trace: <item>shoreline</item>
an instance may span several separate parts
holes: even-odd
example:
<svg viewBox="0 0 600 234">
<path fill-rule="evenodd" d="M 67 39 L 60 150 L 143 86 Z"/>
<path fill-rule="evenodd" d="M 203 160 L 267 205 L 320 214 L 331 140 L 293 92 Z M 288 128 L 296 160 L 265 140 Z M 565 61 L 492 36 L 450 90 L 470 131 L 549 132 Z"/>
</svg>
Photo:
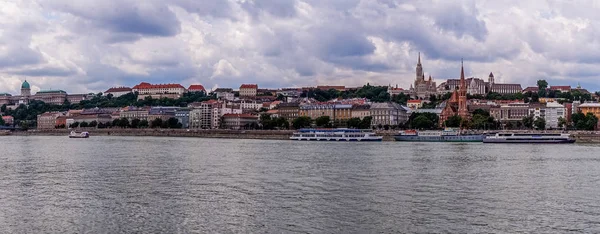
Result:
<svg viewBox="0 0 600 234">
<path fill-rule="evenodd" d="M 80 129 L 80 130 L 89 132 L 91 136 L 143 136 L 166 137 L 185 137 L 208 138 L 237 139 L 250 139 L 273 140 L 289 140 L 289 137 L 293 135 L 294 130 L 220 130 L 172 129 Z M 68 136 L 72 129 L 53 129 L 51 130 L 40 130 L 18 131 L 10 132 L 7 134 L 0 134 L 0 136 Z M 576 143 L 600 143 L 600 132 L 571 132 L 572 136 L 576 139 Z M 376 131 L 377 134 L 383 136 L 383 141 L 394 141 L 394 136 L 399 131 Z"/>
</svg>

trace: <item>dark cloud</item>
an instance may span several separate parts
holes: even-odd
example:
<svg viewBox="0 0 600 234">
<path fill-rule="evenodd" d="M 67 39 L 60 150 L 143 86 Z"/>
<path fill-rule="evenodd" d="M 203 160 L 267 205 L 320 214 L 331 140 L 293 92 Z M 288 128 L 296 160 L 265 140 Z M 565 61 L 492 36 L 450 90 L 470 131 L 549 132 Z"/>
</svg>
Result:
<svg viewBox="0 0 600 234">
<path fill-rule="evenodd" d="M 35 65 L 44 62 L 43 56 L 38 52 L 40 51 L 35 51 L 29 48 L 23 47 L 12 47 L 5 51 L 0 51 L 0 68 L 19 67 L 27 65 Z"/>
<path fill-rule="evenodd" d="M 46 67 L 44 68 L 28 69 L 17 71 L 12 74 L 27 76 L 39 77 L 44 76 L 52 76 L 65 77 L 70 76 L 76 74 L 76 72 L 72 70 L 68 69 L 59 68 L 53 67 Z"/>
</svg>

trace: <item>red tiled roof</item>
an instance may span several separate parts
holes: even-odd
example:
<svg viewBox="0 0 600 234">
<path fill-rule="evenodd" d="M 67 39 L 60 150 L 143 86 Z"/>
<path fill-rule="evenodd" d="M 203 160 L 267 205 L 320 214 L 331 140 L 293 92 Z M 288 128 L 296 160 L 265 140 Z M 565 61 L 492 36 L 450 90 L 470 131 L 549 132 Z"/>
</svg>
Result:
<svg viewBox="0 0 600 234">
<path fill-rule="evenodd" d="M 133 87 L 133 89 L 148 89 L 167 88 L 180 88 L 184 89 L 184 87 L 182 85 L 178 84 L 152 84 L 144 82 L 141 83 Z"/>
<path fill-rule="evenodd" d="M 258 85 L 254 84 L 242 84 L 240 87 L 240 89 L 245 88 L 257 89 L 258 87 Z"/>
<path fill-rule="evenodd" d="M 131 88 L 127 87 L 111 87 L 113 88 L 109 88 L 106 92 L 105 90 L 105 93 L 116 92 L 131 92 L 132 90 Z"/>
<path fill-rule="evenodd" d="M 190 85 L 188 89 L 188 90 L 193 91 L 206 91 L 203 85 Z"/>
<path fill-rule="evenodd" d="M 569 86 L 550 86 L 550 89 L 553 90 L 571 90 L 571 87 Z"/>
</svg>

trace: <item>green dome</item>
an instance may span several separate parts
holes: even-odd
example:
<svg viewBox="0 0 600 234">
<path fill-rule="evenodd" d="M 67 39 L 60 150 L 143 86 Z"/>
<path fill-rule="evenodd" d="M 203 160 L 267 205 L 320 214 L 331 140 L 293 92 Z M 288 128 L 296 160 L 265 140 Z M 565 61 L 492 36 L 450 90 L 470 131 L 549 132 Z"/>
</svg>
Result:
<svg viewBox="0 0 600 234">
<path fill-rule="evenodd" d="M 24 89 L 30 89 L 30 84 L 25 80 L 22 85 L 21 88 Z"/>
</svg>

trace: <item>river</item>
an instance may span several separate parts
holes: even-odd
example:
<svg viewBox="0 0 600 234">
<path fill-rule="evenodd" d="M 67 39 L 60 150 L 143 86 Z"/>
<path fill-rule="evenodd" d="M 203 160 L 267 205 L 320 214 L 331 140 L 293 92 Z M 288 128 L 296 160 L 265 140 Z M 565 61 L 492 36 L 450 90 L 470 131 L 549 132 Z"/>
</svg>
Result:
<svg viewBox="0 0 600 234">
<path fill-rule="evenodd" d="M 431 233 L 532 232 L 537 233 L 600 232 L 600 145 L 485 145 L 481 143 L 418 143 L 396 142 L 354 143 L 143 137 L 92 137 L 88 139 L 70 139 L 66 137 L 0 136 L 0 229 L 2 233 L 336 233 Z"/>
</svg>

